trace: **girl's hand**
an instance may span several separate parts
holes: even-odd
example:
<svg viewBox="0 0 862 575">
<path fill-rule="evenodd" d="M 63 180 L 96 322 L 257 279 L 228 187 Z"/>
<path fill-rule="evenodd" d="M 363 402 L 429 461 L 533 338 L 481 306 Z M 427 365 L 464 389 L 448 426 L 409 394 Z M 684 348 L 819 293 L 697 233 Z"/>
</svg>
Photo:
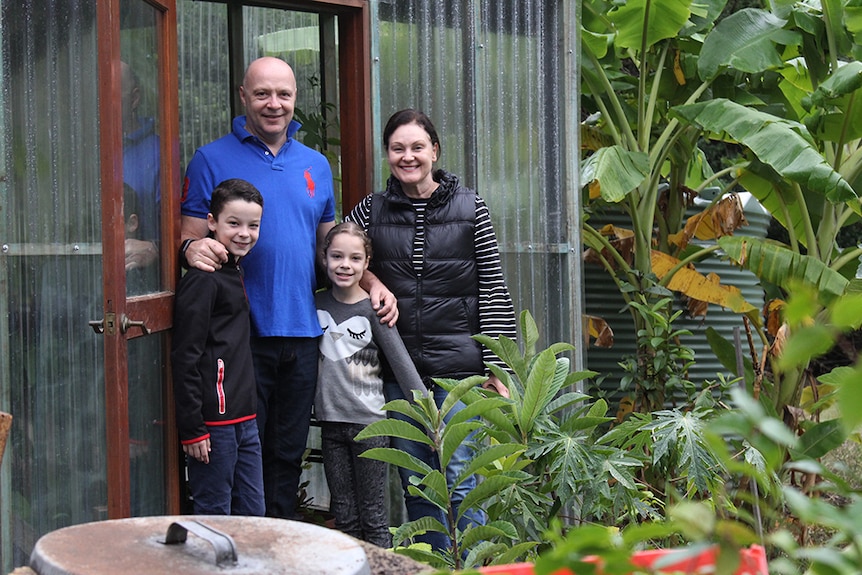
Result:
<svg viewBox="0 0 862 575">
<path fill-rule="evenodd" d="M 208 464 L 209 462 L 209 453 L 211 450 L 210 438 L 192 444 L 182 445 L 183 450 L 185 454 L 203 463 Z"/>
</svg>

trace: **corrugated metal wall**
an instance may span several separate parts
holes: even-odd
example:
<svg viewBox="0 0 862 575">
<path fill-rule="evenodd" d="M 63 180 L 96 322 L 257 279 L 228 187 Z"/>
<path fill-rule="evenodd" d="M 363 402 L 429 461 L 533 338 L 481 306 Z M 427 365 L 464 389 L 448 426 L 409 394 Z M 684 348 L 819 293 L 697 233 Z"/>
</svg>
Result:
<svg viewBox="0 0 862 575">
<path fill-rule="evenodd" d="M 391 113 L 410 106 L 423 110 L 433 119 L 441 139 L 442 151 L 438 166 L 457 174 L 487 201 L 498 235 L 506 276 L 518 311 L 530 309 L 539 324 L 544 343 L 576 340 L 580 333 L 580 288 L 574 284 L 579 273 L 579 222 L 572 159 L 577 152 L 576 132 L 567 128 L 578 115 L 573 63 L 576 25 L 573 2 L 533 0 L 382 0 L 376 2 L 373 47 L 376 99 L 375 120 L 383 125 Z M 387 175 L 381 165 L 377 183 L 380 188 Z"/>
</svg>

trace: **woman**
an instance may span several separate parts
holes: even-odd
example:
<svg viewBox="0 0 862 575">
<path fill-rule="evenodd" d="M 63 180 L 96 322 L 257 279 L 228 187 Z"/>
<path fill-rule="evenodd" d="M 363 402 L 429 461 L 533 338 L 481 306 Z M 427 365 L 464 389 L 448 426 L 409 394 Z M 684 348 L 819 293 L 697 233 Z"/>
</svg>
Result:
<svg viewBox="0 0 862 575">
<path fill-rule="evenodd" d="M 391 172 L 385 192 L 365 197 L 346 218 L 367 230 L 376 254 L 371 263 L 369 276 L 382 282 L 397 298 L 399 310 L 397 327 L 420 375 L 428 382 L 432 378 L 464 378 L 479 374 L 489 374 L 484 386 L 508 397 L 508 391 L 499 379 L 488 372 L 484 363 L 500 361 L 470 336 L 480 333 L 493 337 L 501 335 L 516 338 L 516 323 L 510 295 L 502 274 L 496 238 L 486 204 L 476 193 L 462 186 L 455 175 L 433 168 L 440 154 L 440 142 L 433 124 L 424 113 L 409 108 L 395 113 L 388 121 L 383 134 L 383 142 Z M 446 518 L 435 505 L 408 493 L 410 470 L 399 469 L 410 521 L 431 515 L 446 525 Z M 434 455 L 427 446 L 393 437 L 392 445 L 434 466 Z M 453 457 L 446 474 L 450 485 L 471 458 L 470 449 L 463 445 Z M 438 550 L 448 547 L 448 538 L 442 533 L 429 533 L 422 539 Z M 455 508 L 476 484 L 474 477 L 460 485 L 453 493 Z M 461 530 L 470 522 L 484 523 L 482 511 L 472 510 L 465 514 Z M 395 382 L 386 384 L 387 399 L 392 400 L 404 397 Z M 435 386 L 432 390 L 439 407 L 446 396 L 446 391 Z M 449 411 L 448 420 L 462 407 Z"/>
</svg>

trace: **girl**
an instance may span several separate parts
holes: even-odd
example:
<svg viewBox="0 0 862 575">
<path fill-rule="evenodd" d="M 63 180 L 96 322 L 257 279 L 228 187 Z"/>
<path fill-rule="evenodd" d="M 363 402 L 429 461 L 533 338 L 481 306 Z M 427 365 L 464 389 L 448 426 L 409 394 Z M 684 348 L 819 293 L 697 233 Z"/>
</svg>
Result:
<svg viewBox="0 0 862 575">
<path fill-rule="evenodd" d="M 353 439 L 365 426 L 385 417 L 381 360 L 383 355 L 407 398 L 413 398 L 414 389 L 426 394 L 426 387 L 417 373 L 396 329 L 381 324 L 366 292 L 358 284 L 371 259 L 371 243 L 364 231 L 355 223 L 342 223 L 331 229 L 323 243 L 323 262 L 332 288 L 315 294 L 317 313 L 323 333 L 320 343 L 320 362 L 314 414 L 320 423 L 324 469 L 331 494 L 331 511 L 334 515 L 336 528 L 347 534 L 382 547 L 391 547 L 392 543 L 385 503 L 386 463 L 358 457 L 365 450 L 388 445 L 388 438 L 374 438 L 359 442 Z"/>
</svg>

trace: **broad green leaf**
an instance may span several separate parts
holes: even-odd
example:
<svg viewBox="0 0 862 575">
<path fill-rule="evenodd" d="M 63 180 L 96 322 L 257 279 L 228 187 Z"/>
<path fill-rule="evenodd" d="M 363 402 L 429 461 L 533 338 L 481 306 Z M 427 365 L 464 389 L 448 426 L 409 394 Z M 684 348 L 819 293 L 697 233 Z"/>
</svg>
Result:
<svg viewBox="0 0 862 575">
<path fill-rule="evenodd" d="M 516 373 L 519 377 L 523 377 L 525 373 L 526 362 L 524 360 L 517 343 L 511 339 L 505 336 L 500 336 L 496 339 L 483 334 L 477 334 L 472 337 L 490 350 Z"/>
<path fill-rule="evenodd" d="M 698 59 L 698 70 L 701 80 L 713 79 L 723 67 L 731 67 L 742 72 L 756 73 L 781 66 L 783 62 L 775 44 L 779 40 L 786 42 L 787 33 L 783 29 L 785 21 L 778 18 L 768 11 L 751 8 L 743 8 L 720 21 L 706 37 Z"/>
<path fill-rule="evenodd" d="M 842 422 L 838 419 L 822 421 L 804 432 L 801 436 L 795 450 L 792 451 L 795 459 L 818 459 L 839 446 L 843 443 L 847 436 Z"/>
<path fill-rule="evenodd" d="M 778 368 L 786 370 L 799 366 L 804 367 L 814 358 L 826 353 L 834 344 L 833 332 L 827 326 L 817 324 L 797 329 L 786 342 L 777 361 Z"/>
<path fill-rule="evenodd" d="M 454 380 L 434 380 L 448 390 L 448 393 L 439 409 L 441 416 L 445 418 L 448 414 L 462 398 L 466 394 L 472 391 L 479 385 L 485 381 L 486 377 L 477 375 L 466 378 L 457 382 Z"/>
<path fill-rule="evenodd" d="M 448 508 L 450 499 L 445 476 L 439 470 L 434 470 L 419 480 L 413 485 L 411 477 L 411 485 L 408 486 L 408 492 L 412 495 L 423 498 L 440 509 L 445 512 Z"/>
<path fill-rule="evenodd" d="M 495 543 L 489 540 L 481 540 L 473 543 L 469 546 L 462 540 L 460 543 L 462 549 L 468 550 L 467 555 L 463 560 L 462 566 L 465 568 L 485 565 L 508 550 L 508 544 L 500 543 Z M 464 575 L 482 575 L 477 571 L 467 570 L 458 572 Z"/>
<path fill-rule="evenodd" d="M 525 393 L 519 415 L 519 427 L 523 433 L 528 433 L 532 430 L 535 420 L 546 406 L 549 389 L 553 387 L 557 364 L 555 356 L 550 351 L 546 350 L 538 355 L 534 364 L 531 368 L 525 386 Z"/>
<path fill-rule="evenodd" d="M 525 451 L 526 446 L 516 443 L 505 443 L 483 448 L 471 459 L 469 463 L 456 479 L 455 485 L 459 485 L 468 477 L 476 473 L 481 469 L 490 464 L 500 459 Z"/>
<path fill-rule="evenodd" d="M 856 293 L 847 293 L 842 297 L 835 301 L 829 310 L 830 320 L 833 326 L 840 329 L 858 329 L 862 323 L 862 294 Z"/>
<path fill-rule="evenodd" d="M 834 369 L 826 376 L 821 376 L 821 381 L 838 386 L 838 391 L 840 411 L 840 415 L 846 430 L 857 430 L 862 423 L 862 409 L 858 408 L 862 405 L 862 366 L 857 365 L 852 367 L 842 367 Z"/>
<path fill-rule="evenodd" d="M 691 0 L 665 0 L 661 1 L 641 0 L 629 0 L 618 8 L 612 9 L 608 14 L 609 19 L 614 23 L 618 31 L 615 43 L 618 48 L 630 49 L 640 52 L 642 48 L 644 32 L 646 34 L 646 49 L 663 40 L 677 37 L 682 27 L 689 21 Z"/>
<path fill-rule="evenodd" d="M 440 448 L 440 463 L 442 468 L 446 468 L 449 464 L 450 460 L 457 448 L 461 446 L 472 432 L 483 425 L 479 420 L 472 420 L 454 424 L 447 424 L 443 430 L 442 444 Z"/>
<path fill-rule="evenodd" d="M 584 161 L 582 169 L 582 182 L 589 185 L 591 198 L 601 196 L 605 201 L 616 203 L 622 201 L 631 192 L 643 183 L 649 175 L 649 158 L 647 154 L 642 152 L 631 152 L 620 146 L 616 145 L 600 149 Z"/>
<path fill-rule="evenodd" d="M 556 398 L 548 404 L 547 411 L 549 414 L 553 414 L 586 400 L 591 399 L 591 396 L 578 392 L 568 392 Z M 586 377 L 591 377 L 598 374 L 595 372 L 586 372 L 592 374 Z"/>
<path fill-rule="evenodd" d="M 539 545 L 539 541 L 528 541 L 515 544 L 493 558 L 492 564 L 499 565 L 505 565 L 517 562 L 529 556 L 529 553 Z"/>
<path fill-rule="evenodd" d="M 435 410 L 436 406 L 433 402 L 433 398 L 427 398 L 423 398 L 418 402 L 413 402 L 402 399 L 394 400 L 386 403 L 383 407 L 384 410 L 402 414 L 422 425 L 426 427 L 430 426 L 430 422 L 426 408 L 432 405 Z"/>
<path fill-rule="evenodd" d="M 443 558 L 441 558 L 439 553 L 432 551 L 430 545 L 426 543 L 415 543 L 407 547 L 396 547 L 395 553 L 408 557 L 419 563 L 426 564 L 433 568 L 449 570 L 452 566 Z"/>
<path fill-rule="evenodd" d="M 803 192 L 806 201 L 804 206 L 800 205 L 789 183 L 776 176 L 774 170 L 756 161 L 749 168 L 742 171 L 738 174 L 740 184 L 754 196 L 769 213 L 787 229 L 792 231 L 800 244 L 807 247 L 806 227 L 817 221 L 823 199 L 823 195 L 815 197 L 814 193 Z"/>
<path fill-rule="evenodd" d="M 417 458 L 401 450 L 393 448 L 372 448 L 361 453 L 360 457 L 378 460 L 413 471 L 423 476 L 431 472 L 432 468 Z"/>
<path fill-rule="evenodd" d="M 569 432 L 592 429 L 615 419 L 614 417 L 591 417 L 587 416 L 585 417 L 573 418 L 566 420 L 565 426 L 561 426 L 565 431 Z"/>
<path fill-rule="evenodd" d="M 752 237 L 727 236 L 719 239 L 718 243 L 728 256 L 744 268 L 750 270 L 761 279 L 788 289 L 796 282 L 802 281 L 816 288 L 825 303 L 843 295 L 849 280 L 827 266 L 821 261 Z"/>
<path fill-rule="evenodd" d="M 827 104 L 828 101 L 841 97 L 854 92 L 862 88 L 862 62 L 854 61 L 844 63 L 829 77 L 822 83 L 817 88 L 810 96 L 810 104 L 821 107 Z"/>
<path fill-rule="evenodd" d="M 400 526 L 393 535 L 393 545 L 399 545 L 407 539 L 411 539 L 418 535 L 428 532 L 437 532 L 449 535 L 447 528 L 436 519 L 427 516 L 417 520 L 408 522 Z"/>
<path fill-rule="evenodd" d="M 472 402 L 468 403 L 466 407 L 452 416 L 448 423 L 450 425 L 460 423 L 480 416 L 484 416 L 486 412 L 508 406 L 511 402 L 509 399 L 498 396 L 493 396 L 489 397 L 484 397 Z"/>
<path fill-rule="evenodd" d="M 537 324 L 529 310 L 525 310 L 520 314 L 519 321 L 520 331 L 525 351 L 525 356 L 532 358 L 535 354 L 535 345 L 539 337 Z"/>
<path fill-rule="evenodd" d="M 496 475 L 491 477 L 486 478 L 482 481 L 466 495 L 459 506 L 458 519 L 466 512 L 470 509 L 483 507 L 482 503 L 490 497 L 498 493 L 508 486 L 516 483 L 519 481 L 518 477 L 503 475 Z"/>
<path fill-rule="evenodd" d="M 749 148 L 761 162 L 770 166 L 782 176 L 826 197 L 833 202 L 845 202 L 856 197 L 855 191 L 830 165 L 814 146 L 810 135 L 803 125 L 743 106 L 726 99 L 719 98 L 704 102 L 674 107 L 672 114 L 707 131 L 719 134 L 727 134 L 734 140 Z M 781 141 L 780 147 L 774 144 Z"/>
<path fill-rule="evenodd" d="M 503 521 L 496 521 L 483 525 L 475 525 L 470 527 L 463 535 L 460 542 L 461 546 L 468 549 L 479 541 L 500 538 L 504 538 L 510 540 L 515 540 L 518 536 L 517 532 L 511 523 Z"/>
<path fill-rule="evenodd" d="M 400 438 L 415 441 L 429 445 L 433 445 L 433 443 L 426 433 L 415 426 L 407 422 L 395 419 L 384 419 L 368 425 L 356 436 L 355 440 L 361 440 L 373 437 L 387 436 Z"/>
<path fill-rule="evenodd" d="M 597 59 L 601 60 L 607 53 L 612 39 L 612 35 L 596 33 L 586 29 L 582 25 L 581 30 L 581 37 L 582 47 L 590 51 Z"/>
</svg>

